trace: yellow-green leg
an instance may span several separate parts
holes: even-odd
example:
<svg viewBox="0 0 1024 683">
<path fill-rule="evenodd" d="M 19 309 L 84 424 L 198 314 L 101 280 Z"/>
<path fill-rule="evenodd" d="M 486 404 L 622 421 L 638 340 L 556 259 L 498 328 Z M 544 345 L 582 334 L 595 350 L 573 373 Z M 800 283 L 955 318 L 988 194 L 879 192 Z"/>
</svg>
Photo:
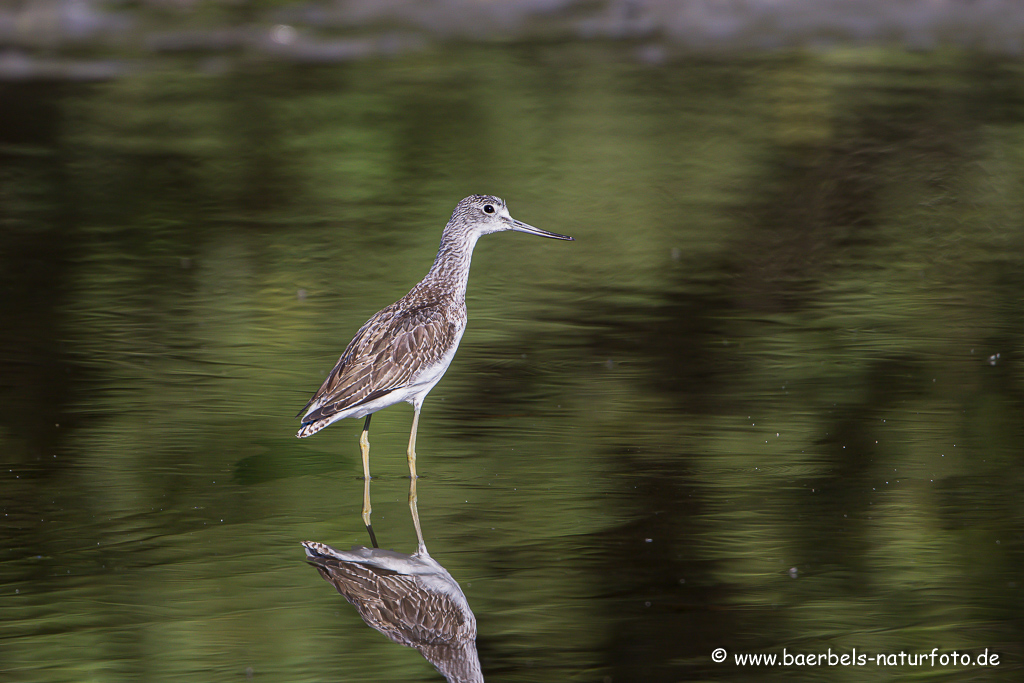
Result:
<svg viewBox="0 0 1024 683">
<path fill-rule="evenodd" d="M 370 480 L 369 461 L 369 448 L 368 433 L 372 414 L 366 416 L 363 428 L 359 442 L 362 458 L 364 477 L 366 480 Z"/>
<path fill-rule="evenodd" d="M 415 480 L 417 478 L 416 469 L 416 459 L 415 446 L 420 410 L 420 406 L 415 406 L 414 417 L 412 425 L 410 439 L 407 453 L 411 479 Z"/>
<path fill-rule="evenodd" d="M 374 532 L 373 532 L 370 519 L 372 508 L 370 500 L 369 450 L 368 433 L 370 422 L 372 415 L 367 415 L 359 442 L 362 458 L 364 474 L 364 495 L 362 517 L 374 548 L 378 547 Z"/>
<path fill-rule="evenodd" d="M 416 487 L 417 487 L 417 476 L 411 476 L 410 483 L 409 504 L 417 537 L 418 545 L 418 550 L 422 551 L 426 549 L 422 534 L 418 512 L 418 507 L 417 503 L 418 499 Z"/>
<path fill-rule="evenodd" d="M 371 504 L 370 503 L 370 479 L 365 477 L 364 482 L 363 520 L 372 544 L 374 548 L 379 547 L 370 521 Z"/>
</svg>

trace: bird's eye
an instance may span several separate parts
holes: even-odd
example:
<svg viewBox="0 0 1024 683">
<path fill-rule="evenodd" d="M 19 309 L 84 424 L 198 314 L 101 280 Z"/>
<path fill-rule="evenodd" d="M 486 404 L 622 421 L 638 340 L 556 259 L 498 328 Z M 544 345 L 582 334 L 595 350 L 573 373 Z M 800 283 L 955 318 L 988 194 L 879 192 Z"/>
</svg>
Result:
<svg viewBox="0 0 1024 683">
<path fill-rule="evenodd" d="M 491 214 L 495 213 L 495 209 L 493 205 L 489 204 L 485 204 L 482 210 L 486 213 Z"/>
</svg>

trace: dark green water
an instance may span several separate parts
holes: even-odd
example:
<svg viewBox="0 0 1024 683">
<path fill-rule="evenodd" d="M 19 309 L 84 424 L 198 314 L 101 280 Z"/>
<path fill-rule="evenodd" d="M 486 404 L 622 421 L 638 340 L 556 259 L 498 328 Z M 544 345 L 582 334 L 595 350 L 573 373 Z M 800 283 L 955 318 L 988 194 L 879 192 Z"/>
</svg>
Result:
<svg viewBox="0 0 1024 683">
<path fill-rule="evenodd" d="M 469 287 L 470 325 L 453 366 L 425 403 L 419 434 L 419 506 L 428 548 L 459 582 L 478 619 L 482 671 L 492 681 L 1019 680 L 1024 636 L 1024 67 L 952 53 L 913 55 L 867 50 L 640 65 L 621 48 L 510 44 L 329 68 L 266 66 L 228 73 L 179 65 L 93 86 L 0 85 L 0 679 L 13 681 L 440 681 L 425 659 L 375 633 L 305 562 L 300 542 L 309 538 L 342 548 L 365 543 L 357 420 L 299 442 L 294 417 L 363 320 L 407 291 L 428 270 L 445 220 L 460 197 L 479 191 L 503 196 L 517 219 L 577 238 L 570 244 L 505 233 L 480 240 Z M 413 552 L 404 451 L 412 409 L 398 405 L 376 415 L 372 435 L 374 526 L 382 546 Z M 999 666 L 738 666 L 733 653 L 783 653 L 995 652 Z"/>
</svg>

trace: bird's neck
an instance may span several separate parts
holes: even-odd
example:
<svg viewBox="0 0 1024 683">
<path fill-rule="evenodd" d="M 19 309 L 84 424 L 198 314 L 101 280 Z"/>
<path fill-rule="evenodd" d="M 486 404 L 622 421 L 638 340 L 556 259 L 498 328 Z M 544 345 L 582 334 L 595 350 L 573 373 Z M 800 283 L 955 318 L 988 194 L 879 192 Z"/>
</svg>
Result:
<svg viewBox="0 0 1024 683">
<path fill-rule="evenodd" d="M 453 234 L 447 229 L 443 235 L 436 258 L 423 283 L 436 290 L 440 290 L 448 297 L 457 302 L 464 302 L 465 298 L 472 255 L 478 236 L 472 233 L 467 235 Z"/>
</svg>

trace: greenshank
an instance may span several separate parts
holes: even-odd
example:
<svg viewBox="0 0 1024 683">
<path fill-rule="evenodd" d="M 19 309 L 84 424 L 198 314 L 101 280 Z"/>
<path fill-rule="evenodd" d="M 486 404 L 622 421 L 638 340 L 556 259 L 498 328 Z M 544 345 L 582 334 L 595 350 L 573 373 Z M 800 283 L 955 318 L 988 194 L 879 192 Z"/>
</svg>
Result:
<svg viewBox="0 0 1024 683">
<path fill-rule="evenodd" d="M 299 414 L 302 418 L 298 438 L 309 437 L 339 419 L 365 417 L 360 443 L 365 480 L 370 479 L 368 430 L 373 412 L 404 401 L 413 405 L 414 413 L 407 453 L 411 479 L 417 478 L 415 445 L 420 410 L 425 397 L 441 378 L 452 362 L 467 323 L 465 299 L 472 253 L 478 239 L 485 234 L 510 230 L 562 240 L 574 238 L 534 227 L 512 218 L 503 199 L 488 195 L 472 195 L 459 202 L 443 232 L 437 256 L 427 275 L 404 296 L 372 317 L 359 329 L 322 385 Z M 368 521 L 368 510 L 364 510 L 364 519 Z"/>
</svg>

